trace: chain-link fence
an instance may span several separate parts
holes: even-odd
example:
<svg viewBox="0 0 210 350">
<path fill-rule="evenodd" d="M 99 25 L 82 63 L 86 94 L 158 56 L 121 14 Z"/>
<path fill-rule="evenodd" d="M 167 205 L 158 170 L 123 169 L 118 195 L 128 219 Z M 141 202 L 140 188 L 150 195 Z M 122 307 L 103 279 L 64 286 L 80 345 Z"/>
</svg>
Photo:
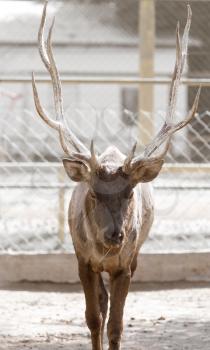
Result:
<svg viewBox="0 0 210 350">
<path fill-rule="evenodd" d="M 104 1 L 51 1 L 49 5 L 49 17 L 56 13 L 56 23 L 54 37 L 54 48 L 57 64 L 64 81 L 63 88 L 65 115 L 70 127 L 88 147 L 93 138 L 99 153 L 112 143 L 123 152 L 128 152 L 136 139 L 141 150 L 145 141 L 151 139 L 162 123 L 167 107 L 169 88 L 168 80 L 172 72 L 175 59 L 175 29 L 178 18 L 183 28 L 186 18 L 186 5 L 190 1 L 178 1 L 148 0 L 155 15 L 155 24 L 148 19 L 147 23 L 149 30 L 153 30 L 154 47 L 150 46 L 153 63 L 150 68 L 151 72 L 143 71 L 141 62 L 144 52 L 141 46 L 142 14 L 144 1 Z M 42 1 L 0 1 L 0 47 L 1 61 L 0 110 L 1 114 L 0 127 L 0 251 L 35 251 L 72 250 L 67 224 L 67 216 L 68 204 L 74 184 L 65 176 L 60 160 L 63 156 L 56 133 L 47 127 L 36 115 L 32 95 L 29 74 L 33 69 L 38 77 L 43 77 L 44 71 L 37 52 L 36 37 L 43 5 Z M 158 179 L 154 181 L 156 205 L 156 218 L 150 237 L 144 247 L 145 251 L 179 251 L 188 250 L 193 251 L 210 249 L 210 201 L 209 197 L 210 185 L 209 179 L 210 167 L 210 125 L 208 93 L 210 67 L 207 23 L 210 1 L 191 1 L 193 19 L 185 84 L 181 85 L 176 115 L 177 120 L 182 119 L 190 107 L 200 78 L 205 79 L 197 117 L 190 125 L 174 137 L 166 161 L 166 166 Z M 44 107 L 53 114 L 52 93 L 49 82 L 40 80 L 39 89 Z M 151 93 L 150 106 L 145 109 L 144 101 L 140 100 L 146 86 Z M 152 69 L 155 77 L 151 79 L 150 84 L 146 83 L 143 77 L 141 85 L 135 82 L 139 76 L 151 77 Z"/>
</svg>

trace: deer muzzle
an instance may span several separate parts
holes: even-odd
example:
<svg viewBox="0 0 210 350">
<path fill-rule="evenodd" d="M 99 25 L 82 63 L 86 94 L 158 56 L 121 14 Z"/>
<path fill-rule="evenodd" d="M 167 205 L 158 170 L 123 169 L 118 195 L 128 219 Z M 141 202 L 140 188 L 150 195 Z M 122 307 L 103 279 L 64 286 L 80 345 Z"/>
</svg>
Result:
<svg viewBox="0 0 210 350">
<path fill-rule="evenodd" d="M 124 240 L 124 236 L 125 236 L 124 232 L 122 230 L 120 231 L 107 231 L 104 233 L 104 237 L 105 245 L 109 247 L 118 247 L 122 245 Z"/>
</svg>

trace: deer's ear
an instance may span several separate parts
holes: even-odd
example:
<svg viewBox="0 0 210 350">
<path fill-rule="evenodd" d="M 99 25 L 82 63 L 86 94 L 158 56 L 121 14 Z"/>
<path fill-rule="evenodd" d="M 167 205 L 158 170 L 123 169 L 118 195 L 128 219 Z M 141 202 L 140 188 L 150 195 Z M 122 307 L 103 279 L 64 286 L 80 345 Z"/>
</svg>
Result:
<svg viewBox="0 0 210 350">
<path fill-rule="evenodd" d="M 87 165 L 83 162 L 79 160 L 73 160 L 65 158 L 63 160 L 63 164 L 66 172 L 67 174 L 73 181 L 80 182 L 86 181 L 87 182 L 90 178 L 90 171 Z"/>
<path fill-rule="evenodd" d="M 133 164 L 130 175 L 133 183 L 136 184 L 140 182 L 147 182 L 151 181 L 155 178 L 156 178 L 160 171 L 165 160 L 161 159 L 149 159 L 147 160 L 141 160 L 139 161 L 135 164 Z"/>
</svg>

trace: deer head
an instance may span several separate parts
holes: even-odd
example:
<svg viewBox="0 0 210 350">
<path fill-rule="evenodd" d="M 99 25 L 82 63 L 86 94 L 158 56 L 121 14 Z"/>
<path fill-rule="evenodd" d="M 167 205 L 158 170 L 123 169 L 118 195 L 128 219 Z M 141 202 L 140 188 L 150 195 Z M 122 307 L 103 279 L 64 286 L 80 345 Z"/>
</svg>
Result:
<svg viewBox="0 0 210 350">
<path fill-rule="evenodd" d="M 126 216 L 133 203 L 133 189 L 139 183 L 152 181 L 159 173 L 163 165 L 165 156 L 169 147 L 172 135 L 177 131 L 183 128 L 191 121 L 195 114 L 198 106 L 200 91 L 200 87 L 197 93 L 192 108 L 185 119 L 181 122 L 177 123 L 174 122 L 174 117 L 177 99 L 177 95 L 181 77 L 186 60 L 189 34 L 192 14 L 190 6 L 188 4 L 188 16 L 182 39 L 180 37 L 179 23 L 177 26 L 176 35 L 176 61 L 170 89 L 169 104 L 165 121 L 161 129 L 151 142 L 145 148 L 143 154 L 135 155 L 136 143 L 127 156 L 122 155 L 117 149 L 112 148 L 107 150 L 101 156 L 97 155 L 94 149 L 93 140 L 89 150 L 68 127 L 64 117 L 61 84 L 58 72 L 52 50 L 52 43 L 51 43 L 54 20 L 53 20 L 45 43 L 44 32 L 46 18 L 47 2 L 44 7 L 38 36 L 39 50 L 41 58 L 51 77 L 53 87 L 56 121 L 46 113 L 42 107 L 37 90 L 35 79 L 33 73 L 32 80 L 33 90 L 35 105 L 38 113 L 43 120 L 51 127 L 58 131 L 61 145 L 65 153 L 68 157 L 63 159 L 64 167 L 70 179 L 76 182 L 85 182 L 89 187 L 88 197 L 89 201 L 89 205 L 94 213 L 95 224 L 103 242 L 108 246 L 122 244 L 125 237 Z"/>
</svg>

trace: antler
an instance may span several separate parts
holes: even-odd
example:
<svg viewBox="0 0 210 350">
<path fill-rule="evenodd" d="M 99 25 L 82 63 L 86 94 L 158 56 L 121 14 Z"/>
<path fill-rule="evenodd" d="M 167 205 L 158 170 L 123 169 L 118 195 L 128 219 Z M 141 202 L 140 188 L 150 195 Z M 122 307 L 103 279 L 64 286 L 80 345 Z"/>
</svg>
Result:
<svg viewBox="0 0 210 350">
<path fill-rule="evenodd" d="M 42 107 L 39 97 L 37 89 L 35 80 L 34 73 L 32 73 L 32 82 L 34 98 L 36 109 L 40 117 L 51 127 L 59 132 L 60 139 L 61 145 L 65 153 L 70 156 L 74 155 L 71 150 L 71 145 L 78 153 L 79 157 L 87 162 L 92 158 L 90 151 L 86 147 L 67 126 L 64 116 L 63 107 L 62 93 L 62 89 L 58 71 L 56 65 L 52 50 L 52 34 L 55 18 L 54 18 L 50 27 L 49 32 L 47 37 L 47 41 L 45 44 L 44 32 L 46 20 L 46 16 L 48 0 L 47 2 L 46 0 L 43 10 L 38 36 L 39 53 L 41 58 L 51 77 L 53 87 L 54 103 L 55 108 L 56 120 L 55 120 L 48 116 Z"/>
<path fill-rule="evenodd" d="M 180 38 L 180 32 L 179 23 L 177 24 L 176 37 L 176 61 L 170 89 L 169 100 L 169 104 L 165 122 L 163 126 L 151 143 L 145 147 L 144 154 L 136 157 L 129 161 L 131 166 L 131 163 L 135 163 L 143 157 L 148 159 L 152 155 L 158 150 L 161 145 L 165 142 L 164 148 L 161 153 L 155 156 L 155 158 L 163 158 L 166 154 L 168 150 L 170 143 L 172 135 L 177 131 L 181 129 L 189 123 L 195 115 L 198 105 L 201 88 L 200 86 L 197 93 L 192 107 L 186 118 L 182 121 L 176 124 L 173 123 L 177 99 L 178 91 L 180 84 L 181 77 L 183 72 L 186 60 L 189 37 L 189 32 L 191 24 L 192 13 L 190 5 L 187 5 L 188 13 L 187 20 L 184 31 L 183 36 L 181 41 Z M 126 165 L 128 162 L 128 156 L 125 163 Z"/>
</svg>

